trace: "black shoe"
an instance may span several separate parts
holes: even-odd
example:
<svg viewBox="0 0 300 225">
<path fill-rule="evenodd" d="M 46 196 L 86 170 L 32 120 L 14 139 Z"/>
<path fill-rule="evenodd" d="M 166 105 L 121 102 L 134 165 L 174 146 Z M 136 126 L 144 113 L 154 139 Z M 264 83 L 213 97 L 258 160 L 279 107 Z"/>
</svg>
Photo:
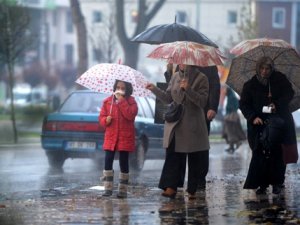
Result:
<svg viewBox="0 0 300 225">
<path fill-rule="evenodd" d="M 261 195 L 266 194 L 266 188 L 265 187 L 261 187 L 257 189 L 256 192 L 257 195 Z"/>
<path fill-rule="evenodd" d="M 235 150 L 233 146 L 234 145 L 230 145 L 229 147 L 224 150 L 229 153 L 233 153 Z"/>
<path fill-rule="evenodd" d="M 282 189 L 282 185 L 273 185 L 273 188 L 272 193 L 275 194 L 280 194 Z"/>
<path fill-rule="evenodd" d="M 127 192 L 126 194 L 122 193 L 118 193 L 117 196 L 117 198 L 122 199 L 126 199 L 127 197 Z"/>
<path fill-rule="evenodd" d="M 107 197 L 111 196 L 113 192 L 110 190 L 105 190 L 105 191 L 102 195 L 102 196 Z"/>
</svg>

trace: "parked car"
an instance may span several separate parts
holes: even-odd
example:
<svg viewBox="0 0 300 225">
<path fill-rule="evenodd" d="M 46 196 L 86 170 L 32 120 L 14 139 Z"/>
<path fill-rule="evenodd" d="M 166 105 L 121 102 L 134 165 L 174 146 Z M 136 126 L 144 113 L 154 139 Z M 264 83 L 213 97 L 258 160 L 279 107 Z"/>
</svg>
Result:
<svg viewBox="0 0 300 225">
<path fill-rule="evenodd" d="M 61 168 L 67 158 L 90 158 L 94 160 L 100 168 L 103 168 L 104 156 L 104 152 L 102 148 L 104 133 L 104 128 L 98 123 L 98 118 L 102 102 L 108 95 L 86 90 L 79 90 L 71 93 L 56 112 L 48 114 L 43 121 L 41 137 L 42 146 L 45 151 L 48 158 L 49 166 L 57 168 Z M 130 167 L 136 170 L 141 170 L 146 159 L 164 159 L 164 151 L 162 147 L 163 129 L 163 124 L 154 124 L 154 116 L 155 100 L 151 98 L 136 97 L 138 108 L 138 114 L 135 120 L 136 136 L 136 151 L 130 155 Z"/>
<path fill-rule="evenodd" d="M 293 116 L 294 120 L 297 133 L 300 133 L 300 109 L 297 110 L 293 112 Z"/>
<path fill-rule="evenodd" d="M 22 108 L 35 105 L 42 106 L 46 107 L 47 99 L 47 92 L 46 88 L 42 86 L 33 88 L 28 84 L 26 83 L 22 83 L 24 84 L 19 84 L 14 87 L 13 90 L 14 100 L 14 104 L 15 108 Z M 7 110 L 10 110 L 11 98 L 7 98 L 5 104 L 6 102 L 5 106 Z"/>
</svg>

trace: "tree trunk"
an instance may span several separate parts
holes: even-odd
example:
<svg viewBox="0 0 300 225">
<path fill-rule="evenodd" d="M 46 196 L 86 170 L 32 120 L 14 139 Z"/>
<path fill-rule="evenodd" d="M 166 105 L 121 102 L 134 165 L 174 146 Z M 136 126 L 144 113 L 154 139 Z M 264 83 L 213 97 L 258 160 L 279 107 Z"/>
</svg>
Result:
<svg viewBox="0 0 300 225">
<path fill-rule="evenodd" d="M 80 4 L 78 0 L 70 0 L 70 7 L 71 5 L 73 23 L 75 24 L 77 34 L 78 50 L 78 67 L 77 69 L 79 77 L 82 74 L 87 70 L 88 66 L 88 61 L 87 40 L 87 31 L 84 18 L 82 13 L 81 11 Z"/>
<path fill-rule="evenodd" d="M 125 30 L 124 17 L 124 0 L 115 0 L 116 10 L 116 17 L 117 33 L 121 44 L 124 51 L 125 59 L 125 64 L 131 67 L 136 69 L 138 61 L 139 55 L 139 44 L 133 42 L 128 38 Z M 151 20 L 156 14 L 161 7 L 165 2 L 167 0 L 160 0 L 155 3 L 151 10 L 148 10 L 148 5 L 146 0 L 139 0 L 138 20 L 135 31 L 133 37 L 145 30 L 147 26 Z"/>
<path fill-rule="evenodd" d="M 11 61 L 8 65 L 9 79 L 9 91 L 11 98 L 10 106 L 11 112 L 11 118 L 13 129 L 14 143 L 17 143 L 18 141 L 18 134 L 16 124 L 15 114 L 14 99 L 13 89 L 14 85 L 14 78 L 13 80 L 14 74 L 13 64 Z"/>
<path fill-rule="evenodd" d="M 12 35 L 11 26 L 10 13 L 8 7 L 7 10 L 7 35 L 8 37 L 7 42 L 7 46 L 8 50 L 7 63 L 9 75 L 9 88 L 11 103 L 10 101 L 11 114 L 11 118 L 13 129 L 14 143 L 17 143 L 18 141 L 18 135 L 17 131 L 15 115 L 14 100 L 13 88 L 14 86 L 14 65 L 13 52 Z"/>
<path fill-rule="evenodd" d="M 138 57 L 139 45 L 130 43 L 127 44 L 129 45 L 124 46 L 125 55 L 125 59 L 124 64 L 129 66 L 133 68 L 137 68 Z"/>
</svg>

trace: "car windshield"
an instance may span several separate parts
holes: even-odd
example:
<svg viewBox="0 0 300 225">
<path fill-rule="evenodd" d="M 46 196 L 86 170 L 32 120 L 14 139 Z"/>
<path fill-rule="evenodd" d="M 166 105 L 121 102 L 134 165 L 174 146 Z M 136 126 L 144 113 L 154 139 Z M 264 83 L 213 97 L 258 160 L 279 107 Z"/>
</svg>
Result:
<svg viewBox="0 0 300 225">
<path fill-rule="evenodd" d="M 103 94 L 94 92 L 76 92 L 72 94 L 66 100 L 60 109 L 60 112 L 76 112 L 95 113 L 99 113 L 102 105 L 103 100 L 108 96 L 107 94 Z"/>
</svg>

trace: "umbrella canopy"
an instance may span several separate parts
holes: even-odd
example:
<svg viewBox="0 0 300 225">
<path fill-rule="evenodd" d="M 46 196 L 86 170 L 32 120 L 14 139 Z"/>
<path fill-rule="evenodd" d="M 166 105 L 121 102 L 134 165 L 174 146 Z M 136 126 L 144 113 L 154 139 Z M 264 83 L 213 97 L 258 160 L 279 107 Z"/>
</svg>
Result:
<svg viewBox="0 0 300 225">
<path fill-rule="evenodd" d="M 218 65 L 222 65 L 223 63 L 222 59 L 225 58 L 222 54 L 217 48 L 193 42 L 185 41 L 178 41 L 176 42 L 161 44 L 152 51 L 147 57 L 156 59 L 160 59 L 167 60 L 168 63 L 180 64 L 191 65 L 195 65 L 204 67 Z"/>
<path fill-rule="evenodd" d="M 287 47 L 289 48 L 270 46 L 260 45 L 244 53 L 233 59 L 231 65 L 226 83 L 235 91 L 240 95 L 242 91 L 244 83 L 251 79 L 256 73 L 256 66 L 257 60 L 264 56 L 270 57 L 274 62 L 275 70 L 279 71 L 286 75 L 289 80 L 290 81 L 295 92 L 294 98 L 290 104 L 290 110 L 294 111 L 300 107 L 300 58 L 297 52 L 293 48 Z"/>
<path fill-rule="evenodd" d="M 292 48 L 292 47 L 289 43 L 285 41 L 280 39 L 264 38 L 260 38 L 256 39 L 251 39 L 243 41 L 238 44 L 230 50 L 230 53 L 237 55 L 240 55 L 250 50 L 259 46 L 270 46 L 288 48 Z"/>
<path fill-rule="evenodd" d="M 203 34 L 197 31 L 190 27 L 175 23 L 169 24 L 167 24 L 157 25 L 153 27 L 147 29 L 133 38 L 132 41 L 134 42 L 150 44 L 157 44 L 173 42 L 178 41 L 190 41 L 194 42 L 215 47 L 219 47 L 217 45 Z"/>
<path fill-rule="evenodd" d="M 139 96 L 143 97 L 151 95 L 151 92 L 145 88 L 146 84 L 148 83 L 146 79 L 143 74 L 136 70 L 128 66 L 120 64 L 108 63 L 102 63 L 94 66 L 89 69 L 76 80 L 75 82 L 89 89 L 93 90 L 97 92 L 112 94 L 113 92 L 113 86 L 116 80 L 126 81 L 132 84 L 133 90 L 133 96 Z"/>
</svg>

